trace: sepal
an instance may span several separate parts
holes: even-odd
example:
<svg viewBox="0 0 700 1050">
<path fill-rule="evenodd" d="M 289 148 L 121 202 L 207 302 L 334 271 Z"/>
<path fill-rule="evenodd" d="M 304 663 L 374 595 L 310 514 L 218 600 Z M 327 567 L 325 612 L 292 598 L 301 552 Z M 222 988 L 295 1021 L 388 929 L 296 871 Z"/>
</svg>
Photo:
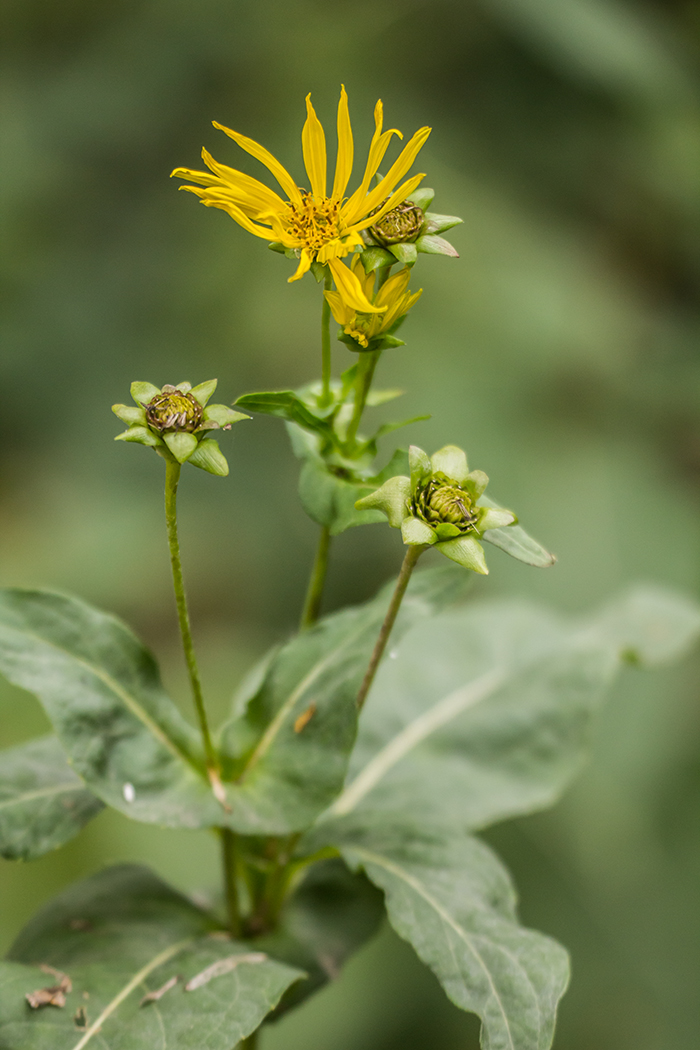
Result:
<svg viewBox="0 0 700 1050">
<path fill-rule="evenodd" d="M 415 247 L 418 252 L 422 253 L 443 255 L 455 258 L 459 258 L 459 254 L 452 244 L 445 239 L 435 234 L 424 234 L 419 237 L 415 243 Z"/>
<path fill-rule="evenodd" d="M 213 439 L 204 439 L 198 443 L 197 447 L 188 460 L 192 465 L 217 476 L 227 476 L 229 472 L 229 466 L 227 460 L 221 452 L 217 441 Z"/>
<path fill-rule="evenodd" d="M 396 476 L 385 482 L 378 490 L 355 502 L 355 508 L 359 510 L 378 510 L 385 514 L 391 526 L 399 529 L 409 514 L 408 503 L 411 493 L 411 487 L 410 478 L 403 476 Z"/>
<path fill-rule="evenodd" d="M 483 575 L 488 575 L 488 571 L 483 550 L 480 543 L 471 537 L 463 536 L 440 543 L 437 549 L 448 558 L 468 569 Z"/>
<path fill-rule="evenodd" d="M 425 218 L 425 222 L 422 231 L 423 234 L 438 234 L 446 231 L 458 225 L 463 223 L 463 219 L 456 216 L 442 215 L 434 213 L 426 213 Z"/>
<path fill-rule="evenodd" d="M 146 405 L 162 391 L 151 383 L 136 381 L 131 384 L 130 391 L 132 397 L 139 405 Z"/>
<path fill-rule="evenodd" d="M 218 380 L 214 379 L 202 383 L 193 388 L 188 389 L 191 394 L 204 409 L 213 394 L 218 384 Z M 182 389 L 181 385 L 178 389 Z"/>
<path fill-rule="evenodd" d="M 409 267 L 413 266 L 417 260 L 418 249 L 417 247 L 418 241 L 414 242 L 401 242 L 390 246 L 389 251 L 395 258 L 399 262 Z"/>
<path fill-rule="evenodd" d="M 395 264 L 396 258 L 391 252 L 381 247 L 374 245 L 363 250 L 360 257 L 366 274 L 382 267 L 389 266 Z"/>
<path fill-rule="evenodd" d="M 433 545 L 439 541 L 435 531 L 425 523 L 415 517 L 407 516 L 401 525 L 401 529 L 403 541 L 406 545 L 418 546 Z"/>
<path fill-rule="evenodd" d="M 466 454 L 459 447 L 452 445 L 446 445 L 435 453 L 430 459 L 431 468 L 433 473 L 441 472 L 449 478 L 463 486 L 469 475 L 469 471 Z"/>
<path fill-rule="evenodd" d="M 114 440 L 140 443 L 147 446 L 156 448 L 163 445 L 162 440 L 147 427 L 136 425 L 131 427 L 126 431 L 116 436 Z"/>
<path fill-rule="evenodd" d="M 177 432 L 167 432 L 162 435 L 163 441 L 174 458 L 181 464 L 188 460 L 197 447 L 198 442 L 196 436 L 192 433 L 181 431 Z"/>
</svg>

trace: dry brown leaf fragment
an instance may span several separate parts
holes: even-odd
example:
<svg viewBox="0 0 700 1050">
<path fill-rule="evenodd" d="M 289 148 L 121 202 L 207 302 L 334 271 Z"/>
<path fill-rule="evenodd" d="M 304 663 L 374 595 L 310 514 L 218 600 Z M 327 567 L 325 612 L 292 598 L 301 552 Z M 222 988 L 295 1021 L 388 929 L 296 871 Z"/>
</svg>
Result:
<svg viewBox="0 0 700 1050">
<path fill-rule="evenodd" d="M 72 983 L 69 976 L 46 964 L 40 964 L 40 970 L 58 979 L 59 983 L 36 990 L 25 995 L 26 1000 L 32 1009 L 38 1009 L 45 1006 L 53 1006 L 62 1009 L 66 1003 L 66 995 L 72 991 Z"/>
<path fill-rule="evenodd" d="M 298 735 L 305 728 L 317 710 L 315 703 L 311 703 L 307 709 L 301 714 L 297 718 L 294 723 L 294 730 Z"/>
<path fill-rule="evenodd" d="M 185 986 L 185 992 L 191 992 L 206 984 L 213 979 L 224 975 L 232 971 L 241 963 L 256 964 L 266 961 L 268 957 L 264 952 L 251 952 L 230 956 L 217 961 L 190 979 Z"/>
<path fill-rule="evenodd" d="M 159 989 L 151 991 L 144 995 L 140 1002 L 140 1006 L 143 1006 L 149 1003 L 158 1001 L 171 989 L 177 984 L 180 979 L 180 975 L 175 975 L 162 985 Z"/>
</svg>

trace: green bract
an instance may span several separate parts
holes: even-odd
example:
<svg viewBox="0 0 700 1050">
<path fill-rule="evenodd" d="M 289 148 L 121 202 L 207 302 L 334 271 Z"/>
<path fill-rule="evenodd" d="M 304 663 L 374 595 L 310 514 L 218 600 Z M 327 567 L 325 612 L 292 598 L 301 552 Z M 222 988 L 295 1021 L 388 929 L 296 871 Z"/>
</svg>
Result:
<svg viewBox="0 0 700 1050">
<path fill-rule="evenodd" d="M 137 407 L 120 404 L 112 406 L 112 411 L 130 427 L 114 439 L 140 443 L 154 448 L 165 458 L 171 457 L 181 464 L 186 462 L 219 476 L 226 476 L 229 470 L 227 462 L 216 441 L 207 436 L 209 430 L 230 429 L 232 423 L 251 417 L 222 404 L 207 405 L 217 385 L 217 380 L 210 380 L 193 387 L 187 381 L 174 386 L 167 384 L 160 388 L 146 382 L 134 382 L 131 386 L 131 395 Z"/>
<path fill-rule="evenodd" d="M 418 253 L 440 254 L 458 258 L 459 254 L 450 242 L 438 235 L 463 222 L 459 217 L 439 214 L 427 211 L 434 197 L 434 189 L 420 188 L 413 193 L 410 200 L 406 200 L 386 214 L 379 222 L 363 232 L 363 238 L 368 247 L 362 252 L 362 259 L 366 272 L 399 262 L 410 267 L 416 263 Z"/>
<path fill-rule="evenodd" d="M 516 522 L 516 516 L 509 510 L 484 506 L 477 503 L 488 483 L 488 476 L 480 470 L 469 472 L 466 454 L 456 446 L 447 445 L 430 457 L 420 448 L 412 445 L 409 450 L 410 477 L 402 476 L 392 477 L 373 493 L 356 502 L 356 508 L 362 510 L 376 509 L 385 514 L 391 526 L 401 529 L 404 543 L 413 546 L 434 546 L 448 558 L 477 573 L 488 574 L 484 553 L 479 540 L 486 530 L 503 528 Z"/>
</svg>

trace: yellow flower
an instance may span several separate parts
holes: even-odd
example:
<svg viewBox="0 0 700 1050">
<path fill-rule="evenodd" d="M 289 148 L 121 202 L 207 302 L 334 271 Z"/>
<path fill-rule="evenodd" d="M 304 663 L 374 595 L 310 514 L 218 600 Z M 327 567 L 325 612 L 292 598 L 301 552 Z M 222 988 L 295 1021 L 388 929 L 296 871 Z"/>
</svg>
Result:
<svg viewBox="0 0 700 1050">
<path fill-rule="evenodd" d="M 315 261 L 329 266 L 342 301 L 357 311 L 378 312 L 386 308 L 369 302 L 354 271 L 350 270 L 339 260 L 364 245 L 359 232 L 373 225 L 414 191 L 424 176 L 420 173 L 398 185 L 413 163 L 432 129 L 425 127 L 416 132 L 379 184 L 370 190 L 370 184 L 380 165 L 393 135 L 403 136 L 396 128 L 383 132 L 383 107 L 380 99 L 374 110 L 375 128 L 362 181 L 350 197 L 345 196 L 353 164 L 353 139 L 346 91 L 342 86 L 337 118 L 338 144 L 335 172 L 331 194 L 327 195 L 326 173 L 327 165 L 325 134 L 307 95 L 307 117 L 302 133 L 303 158 L 311 190 L 301 189 L 285 168 L 263 146 L 215 121 L 214 126 L 223 131 L 248 153 L 263 163 L 276 179 L 286 199 L 258 180 L 218 162 L 204 149 L 201 154 L 210 172 L 178 168 L 171 174 L 198 184 L 180 187 L 197 195 L 205 205 L 224 210 L 247 231 L 268 241 L 277 242 L 299 254 L 299 266 L 290 281 L 299 280 Z"/>
<path fill-rule="evenodd" d="M 406 267 L 388 278 L 371 301 L 375 272 L 366 275 L 359 254 L 352 260 L 352 273 L 360 285 L 363 295 L 374 307 L 374 312 L 357 311 L 348 305 L 337 292 L 326 290 L 325 294 L 336 322 L 343 327 L 345 335 L 349 337 L 363 350 L 379 348 L 370 344 L 388 334 L 401 318 L 405 316 L 422 294 L 422 289 L 415 293 L 410 293 L 407 289 L 410 276 L 410 268 Z M 380 315 L 378 309 L 383 311 Z"/>
</svg>

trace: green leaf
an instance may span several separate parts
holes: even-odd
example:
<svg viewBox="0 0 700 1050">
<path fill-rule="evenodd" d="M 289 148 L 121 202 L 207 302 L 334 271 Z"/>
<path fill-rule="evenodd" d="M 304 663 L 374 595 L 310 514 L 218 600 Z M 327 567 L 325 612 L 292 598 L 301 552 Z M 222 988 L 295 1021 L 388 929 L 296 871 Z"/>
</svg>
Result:
<svg viewBox="0 0 700 1050">
<path fill-rule="evenodd" d="M 459 217 L 428 212 L 425 215 L 425 221 L 423 229 L 424 234 L 439 234 L 464 222 Z"/>
<path fill-rule="evenodd" d="M 274 391 L 243 395 L 236 400 L 235 404 L 250 411 L 274 416 L 295 423 L 299 426 L 322 435 L 327 438 L 332 437 L 332 430 L 327 420 L 315 414 L 301 398 L 293 391 Z"/>
<path fill-rule="evenodd" d="M 96 796 L 134 819 L 176 827 L 200 827 L 222 823 L 223 812 L 203 775 L 204 762 L 198 735 L 183 718 L 163 689 L 154 659 L 123 623 L 76 599 L 43 590 L 0 589 L 0 671 L 13 683 L 35 694 L 41 701 L 74 768 Z"/>
<path fill-rule="evenodd" d="M 450 999 L 461 1009 L 476 1013 L 482 1020 L 481 1046 L 486 1050 L 548 1050 L 552 1043 L 557 1003 L 569 983 L 568 953 L 552 939 L 518 925 L 515 893 L 506 870 L 490 849 L 474 838 L 455 836 L 453 829 L 434 824 L 424 828 L 408 818 L 389 827 L 359 828 L 346 821 L 325 832 L 353 869 L 361 868 L 384 893 L 389 920 L 398 933 L 413 946 L 421 959 L 435 972 Z"/>
<path fill-rule="evenodd" d="M 678 657 L 700 635 L 700 608 L 684 597 L 652 587 L 638 589 L 585 621 L 570 620 L 526 601 L 494 601 L 440 615 L 427 622 L 418 623 L 394 649 L 394 659 L 382 665 L 365 706 L 346 790 L 331 808 L 330 815 L 361 814 L 371 823 L 380 813 L 389 824 L 400 812 L 412 812 L 417 826 L 441 819 L 458 829 L 472 830 L 552 805 L 575 775 L 585 756 L 592 718 L 619 667 L 631 658 L 643 663 L 656 663 Z"/>
<path fill-rule="evenodd" d="M 222 730 L 221 747 L 230 755 L 230 769 L 226 770 L 226 791 L 231 810 L 227 823 L 244 834 L 283 834 L 307 828 L 341 791 L 355 737 L 357 716 L 356 697 L 395 585 L 391 582 L 370 603 L 329 616 L 282 647 L 271 660 L 261 686 L 248 703 L 246 712 Z M 395 630 L 399 638 L 410 624 L 451 602 L 463 592 L 453 572 L 442 573 L 432 570 L 415 574 L 405 598 Z M 300 731 L 297 722 L 303 714 L 308 716 Z"/>
<path fill-rule="evenodd" d="M 305 976 L 302 971 L 267 957 L 254 946 L 230 940 L 207 915 L 143 867 L 125 865 L 111 868 L 70 887 L 37 914 L 19 936 L 10 953 L 8 962 L 0 963 L 0 1046 L 5 1050 L 143 1050 L 191 1050 L 194 1046 L 214 1050 L 229 1050 L 257 1028 L 292 984 Z M 72 984 L 64 1008 L 47 1007 L 30 1010 L 24 995 L 56 981 L 35 967 L 40 961 L 68 975 Z M 187 983 L 217 963 L 221 972 L 188 992 Z M 163 988 L 173 977 L 178 979 L 157 1001 L 143 1002 L 144 996 Z M 87 1012 L 87 1026 L 77 1029 L 73 1019 L 79 1006 Z"/>
<path fill-rule="evenodd" d="M 229 426 L 235 422 L 251 418 L 247 414 L 236 411 L 223 404 L 214 404 L 206 408 L 203 414 L 205 421 L 213 421 L 221 427 L 225 427 Z"/>
<path fill-rule="evenodd" d="M 512 557 L 532 566 L 545 568 L 550 567 L 556 563 L 556 557 L 544 548 L 525 531 L 521 526 L 516 524 L 485 532 L 481 539 L 496 546 Z M 480 504 L 487 507 L 497 509 L 506 509 L 483 494 L 479 500 Z"/>
<path fill-rule="evenodd" d="M 369 407 L 376 407 L 389 402 L 403 395 L 405 391 L 399 388 L 376 390 L 370 390 L 366 399 L 366 405 Z"/>
<path fill-rule="evenodd" d="M 415 246 L 418 252 L 443 255 L 458 258 L 459 254 L 453 246 L 446 239 L 434 234 L 424 234 L 417 239 Z"/>
<path fill-rule="evenodd" d="M 355 510 L 355 502 L 372 491 L 373 485 L 345 478 L 329 469 L 321 459 L 316 456 L 310 456 L 305 459 L 300 473 L 299 486 L 299 495 L 305 512 L 316 522 L 329 528 L 332 535 L 338 535 L 349 528 L 384 520 L 379 512 Z"/>
<path fill-rule="evenodd" d="M 426 187 L 420 187 L 415 190 L 411 197 L 411 201 L 425 212 L 426 212 L 435 196 L 435 192 L 432 188 Z"/>
<path fill-rule="evenodd" d="M 0 855 L 8 859 L 23 860 L 34 859 L 68 842 L 102 809 L 103 803 L 87 790 L 83 782 L 68 765 L 64 751 L 55 736 L 47 736 L 0 752 Z"/>
</svg>

